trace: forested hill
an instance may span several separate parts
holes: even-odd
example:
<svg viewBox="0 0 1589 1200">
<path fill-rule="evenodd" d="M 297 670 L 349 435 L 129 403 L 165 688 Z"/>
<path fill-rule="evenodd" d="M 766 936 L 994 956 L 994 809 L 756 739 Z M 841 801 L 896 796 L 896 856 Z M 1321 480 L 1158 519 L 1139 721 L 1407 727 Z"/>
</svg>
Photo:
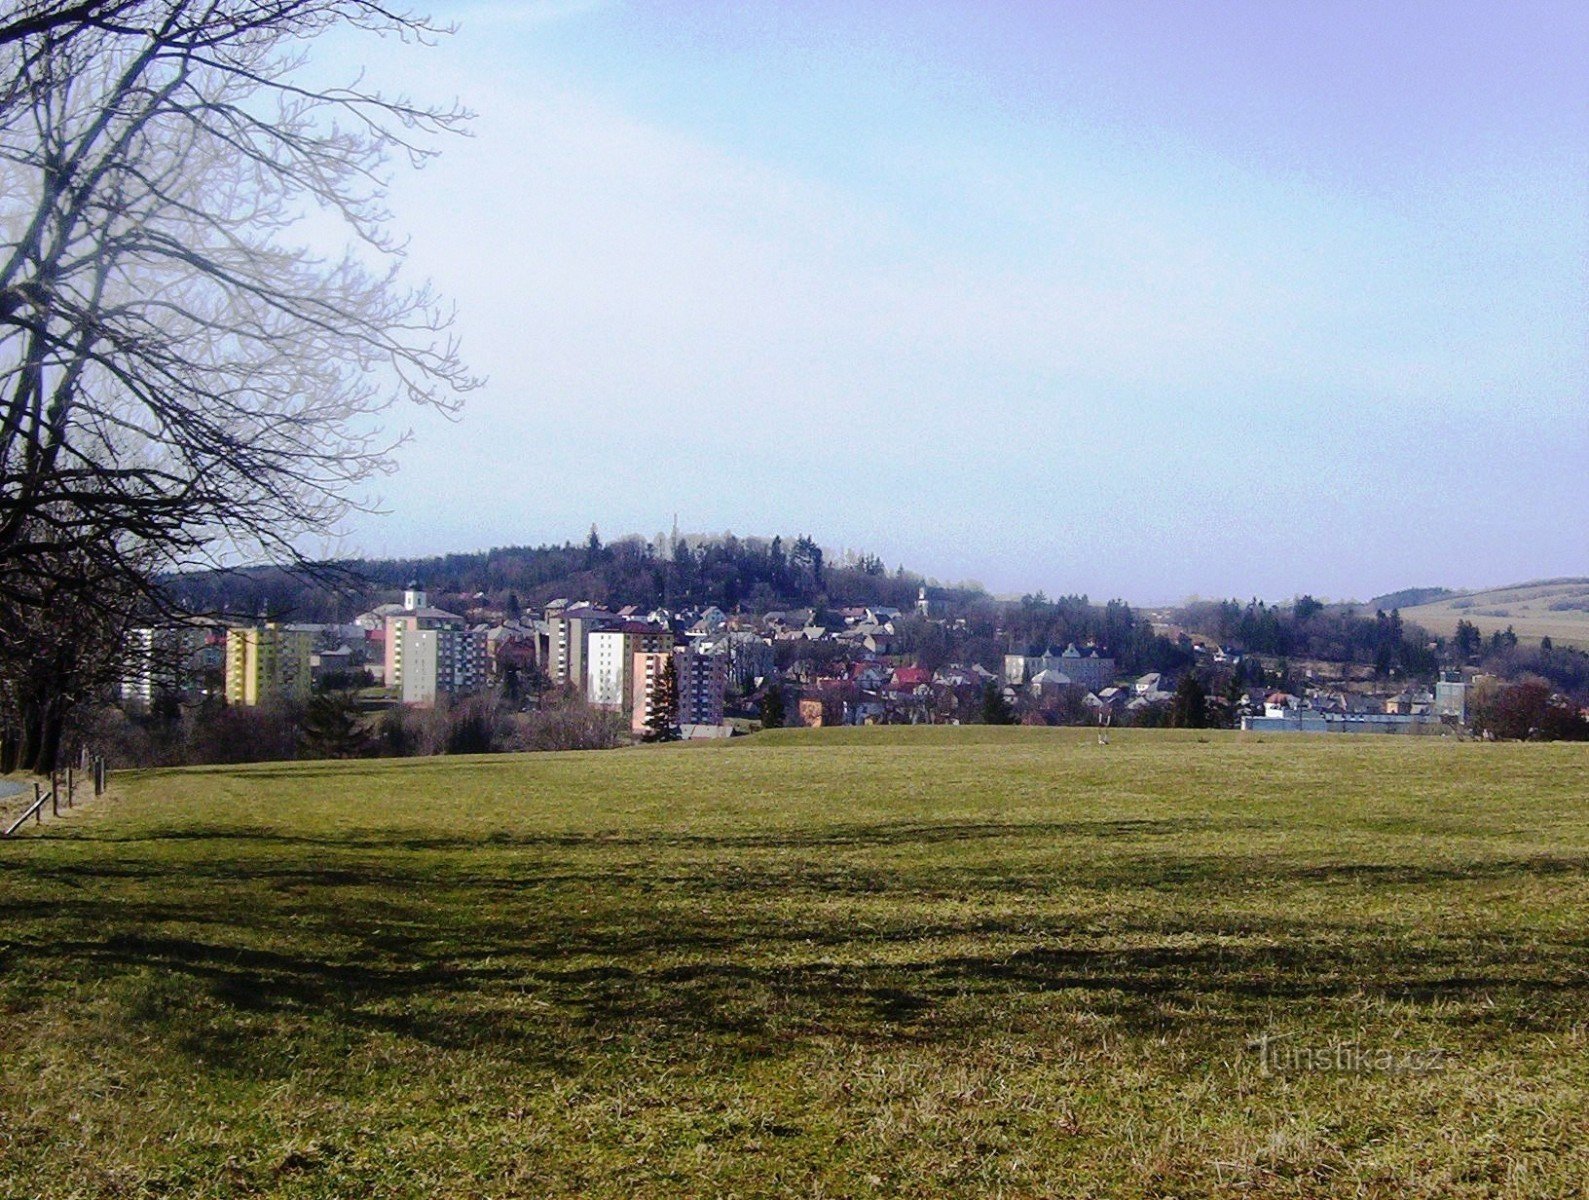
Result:
<svg viewBox="0 0 1589 1200">
<path fill-rule="evenodd" d="M 354 560 L 325 564 L 337 582 L 308 581 L 275 567 L 186 574 L 167 581 L 179 601 L 197 610 L 250 615 L 261 611 L 294 620 L 346 619 L 361 609 L 392 598 L 410 579 L 420 581 L 435 598 L 484 596 L 484 603 L 510 612 L 561 597 L 612 605 L 679 608 L 708 604 L 759 611 L 793 607 L 877 604 L 910 609 L 927 580 L 902 568 L 889 571 L 875 555 L 848 556 L 836 563 L 809 537 L 738 538 L 732 535 L 659 538 L 655 543 L 631 536 L 605 544 L 594 533 L 584 543 L 509 547 L 424 558 Z M 977 585 L 933 586 L 928 589 L 933 600 L 962 604 L 986 597 Z"/>
</svg>

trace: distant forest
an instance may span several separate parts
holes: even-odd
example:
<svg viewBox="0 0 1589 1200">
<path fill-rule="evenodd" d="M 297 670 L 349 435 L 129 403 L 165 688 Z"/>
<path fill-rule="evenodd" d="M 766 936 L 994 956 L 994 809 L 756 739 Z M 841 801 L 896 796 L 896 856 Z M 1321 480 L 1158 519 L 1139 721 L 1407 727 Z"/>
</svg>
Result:
<svg viewBox="0 0 1589 1200">
<path fill-rule="evenodd" d="M 876 604 L 911 609 L 923 585 L 936 602 L 959 608 L 988 597 L 977 585 L 937 586 L 902 567 L 890 572 L 875 555 L 848 556 L 837 564 L 810 538 L 676 537 L 649 541 L 633 535 L 604 544 L 594 529 L 584 543 L 510 547 L 424 558 L 356 560 L 323 563 L 312 578 L 297 577 L 274 566 L 187 574 L 165 580 L 174 597 L 192 611 L 304 621 L 343 620 L 390 598 L 415 579 L 435 598 L 475 598 L 478 605 L 513 614 L 557 598 L 675 610 L 708 605 L 755 610 Z"/>
</svg>

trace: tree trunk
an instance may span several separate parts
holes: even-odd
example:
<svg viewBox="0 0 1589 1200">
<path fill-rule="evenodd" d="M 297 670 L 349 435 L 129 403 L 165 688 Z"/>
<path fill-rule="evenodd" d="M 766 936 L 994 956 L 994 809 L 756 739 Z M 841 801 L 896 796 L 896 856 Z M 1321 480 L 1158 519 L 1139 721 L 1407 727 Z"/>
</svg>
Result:
<svg viewBox="0 0 1589 1200">
<path fill-rule="evenodd" d="M 19 766 L 21 770 L 32 773 L 36 770 L 36 763 L 42 739 L 42 713 L 37 703 L 31 699 L 24 702 L 21 714 L 21 743 L 19 753 Z"/>
<path fill-rule="evenodd" d="M 64 731 L 66 703 L 58 697 L 48 704 L 41 721 L 41 739 L 38 764 L 34 767 L 37 774 L 51 774 L 58 768 L 60 757 L 59 753 Z"/>
</svg>

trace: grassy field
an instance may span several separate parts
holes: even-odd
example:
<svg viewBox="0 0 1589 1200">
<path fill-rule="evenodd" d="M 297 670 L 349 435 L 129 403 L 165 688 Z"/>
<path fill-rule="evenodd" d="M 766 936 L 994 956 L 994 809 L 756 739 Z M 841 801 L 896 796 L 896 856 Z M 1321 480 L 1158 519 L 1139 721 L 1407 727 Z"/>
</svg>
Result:
<svg viewBox="0 0 1589 1200">
<path fill-rule="evenodd" d="M 1485 637 L 1510 627 L 1523 642 L 1537 643 L 1542 637 L 1551 637 L 1555 645 L 1589 648 L 1589 578 L 1570 578 L 1531 583 L 1456 595 L 1427 604 L 1401 609 L 1402 617 L 1440 635 L 1452 636 L 1460 619 L 1474 624 Z"/>
<path fill-rule="evenodd" d="M 0 1196 L 1569 1196 L 1589 1185 L 1589 761 L 1585 747 L 1122 732 L 1105 748 L 1074 731 L 966 730 L 776 732 L 725 745 L 544 756 L 205 769 L 122 776 L 117 798 L 0 848 Z"/>
</svg>

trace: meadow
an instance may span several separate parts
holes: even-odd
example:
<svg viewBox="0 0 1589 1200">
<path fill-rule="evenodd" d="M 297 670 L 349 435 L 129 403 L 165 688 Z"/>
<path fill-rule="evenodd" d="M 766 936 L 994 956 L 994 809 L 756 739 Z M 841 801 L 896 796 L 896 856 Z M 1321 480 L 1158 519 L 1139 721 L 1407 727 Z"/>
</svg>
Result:
<svg viewBox="0 0 1589 1200">
<path fill-rule="evenodd" d="M 777 731 L 729 743 L 562 755 L 288 764 L 127 774 L 92 808 L 0 846 L 0 1197 L 1288 1196 L 1570 1196 L 1589 1188 L 1589 761 L 1585 746 L 1119 731 L 1107 747 L 1076 729 Z"/>
<path fill-rule="evenodd" d="M 1589 578 L 1564 578 L 1458 594 L 1401 610 L 1402 619 L 1416 623 L 1433 633 L 1452 637 L 1460 620 L 1473 623 L 1485 637 L 1510 628 L 1524 643 L 1536 643 L 1549 636 L 1556 646 L 1589 649 Z"/>
</svg>

